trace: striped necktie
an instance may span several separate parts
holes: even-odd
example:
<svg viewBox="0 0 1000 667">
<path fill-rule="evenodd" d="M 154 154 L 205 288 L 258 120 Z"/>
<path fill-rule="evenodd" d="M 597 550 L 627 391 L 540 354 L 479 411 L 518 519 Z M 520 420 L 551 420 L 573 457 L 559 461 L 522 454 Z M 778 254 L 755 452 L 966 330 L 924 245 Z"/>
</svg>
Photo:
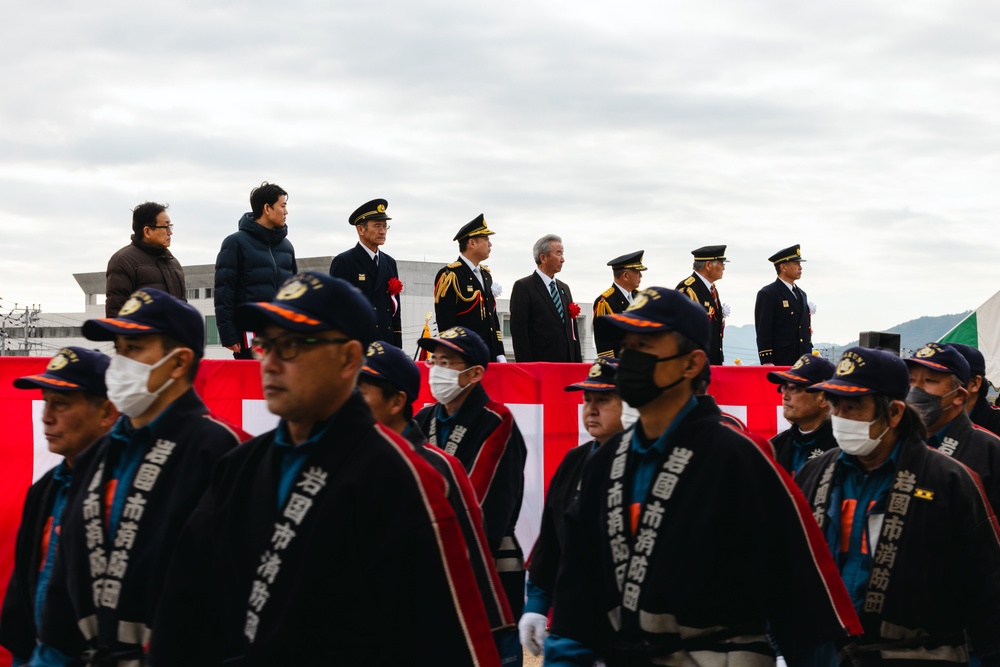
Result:
<svg viewBox="0 0 1000 667">
<path fill-rule="evenodd" d="M 565 322 L 565 314 L 563 306 L 556 287 L 556 281 L 552 280 L 549 284 L 549 291 L 561 319 Z"/>
</svg>

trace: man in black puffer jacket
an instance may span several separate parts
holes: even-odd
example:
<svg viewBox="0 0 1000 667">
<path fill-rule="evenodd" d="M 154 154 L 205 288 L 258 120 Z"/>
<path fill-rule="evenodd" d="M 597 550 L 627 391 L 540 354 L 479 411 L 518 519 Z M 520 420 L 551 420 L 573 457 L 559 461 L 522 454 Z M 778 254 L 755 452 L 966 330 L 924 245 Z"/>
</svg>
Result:
<svg viewBox="0 0 1000 667">
<path fill-rule="evenodd" d="M 252 211 L 244 214 L 239 222 L 239 229 L 224 240 L 216 260 L 214 302 L 221 345 L 233 351 L 235 359 L 252 359 L 246 333 L 239 330 L 234 321 L 234 311 L 242 303 L 273 300 L 280 284 L 298 272 L 293 246 L 287 239 L 287 192 L 278 185 L 265 182 L 251 192 L 250 199 Z"/>
</svg>

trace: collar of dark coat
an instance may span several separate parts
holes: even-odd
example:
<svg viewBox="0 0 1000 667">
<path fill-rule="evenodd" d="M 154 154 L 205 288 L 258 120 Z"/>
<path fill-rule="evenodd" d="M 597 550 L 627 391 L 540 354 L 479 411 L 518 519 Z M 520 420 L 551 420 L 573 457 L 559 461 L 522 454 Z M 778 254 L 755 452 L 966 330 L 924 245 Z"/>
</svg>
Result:
<svg viewBox="0 0 1000 667">
<path fill-rule="evenodd" d="M 137 248 L 150 255 L 157 258 L 162 257 L 169 259 L 173 257 L 168 248 L 154 245 L 146 243 L 140 239 L 137 239 L 135 233 L 131 237 L 131 244 Z"/>
<path fill-rule="evenodd" d="M 260 224 L 255 220 L 244 217 L 239 224 L 239 230 L 246 232 L 269 246 L 275 246 L 283 241 L 288 236 L 288 227 L 285 225 L 280 227 L 268 228 Z"/>
</svg>

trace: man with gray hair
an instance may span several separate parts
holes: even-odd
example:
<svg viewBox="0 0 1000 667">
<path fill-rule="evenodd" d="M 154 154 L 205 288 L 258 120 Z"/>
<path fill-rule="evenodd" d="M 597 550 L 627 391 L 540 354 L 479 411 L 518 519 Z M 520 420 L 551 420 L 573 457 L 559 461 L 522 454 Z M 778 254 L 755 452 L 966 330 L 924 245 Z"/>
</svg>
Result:
<svg viewBox="0 0 1000 667">
<path fill-rule="evenodd" d="M 550 233 L 537 240 L 533 247 L 533 256 L 537 269 L 530 275 L 516 281 L 511 292 L 510 309 L 510 328 L 516 362 L 582 362 L 579 336 L 575 320 L 581 310 L 573 300 L 569 286 L 555 278 L 555 274 L 562 270 L 564 251 L 561 237 Z"/>
</svg>

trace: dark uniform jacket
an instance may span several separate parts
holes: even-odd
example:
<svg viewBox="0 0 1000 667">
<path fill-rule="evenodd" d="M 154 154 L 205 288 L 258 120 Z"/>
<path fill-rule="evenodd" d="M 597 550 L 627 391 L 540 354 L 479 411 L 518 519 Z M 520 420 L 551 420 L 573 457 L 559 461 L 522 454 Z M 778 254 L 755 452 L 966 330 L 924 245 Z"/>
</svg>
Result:
<svg viewBox="0 0 1000 667">
<path fill-rule="evenodd" d="M 812 352 L 811 329 L 811 321 L 806 293 L 799 288 L 800 299 L 796 299 L 794 295 L 780 279 L 776 279 L 774 283 L 766 286 L 757 293 L 755 308 L 756 338 L 760 363 L 791 366 L 803 355 Z"/>
<path fill-rule="evenodd" d="M 310 448 L 282 506 L 277 501 L 285 447 L 276 445 L 275 430 L 252 439 L 218 462 L 210 487 L 185 528 L 171 567 L 166 595 L 157 617 L 150 657 L 157 667 L 317 665 L 497 665 L 499 660 L 470 569 L 468 555 L 441 476 L 401 437 L 378 425 L 356 390 L 314 441 L 297 446 Z"/>
<path fill-rule="evenodd" d="M 926 446 L 920 438 L 902 442 L 894 479 L 873 558 L 873 566 L 860 616 L 865 632 L 856 645 L 873 661 L 861 664 L 938 665 L 965 664 L 966 630 L 978 654 L 985 657 L 1000 651 L 1000 533 L 978 477 L 965 466 Z M 803 467 L 796 479 L 825 531 L 831 522 L 831 508 L 839 503 L 841 481 L 839 451 L 830 451 Z M 930 659 L 929 650 L 940 656 L 937 660 Z M 881 651 L 871 645 L 882 645 Z"/>
<path fill-rule="evenodd" d="M 435 278 L 434 296 L 435 300 L 435 313 L 438 331 L 442 332 L 455 326 L 461 326 L 480 335 L 490 353 L 491 360 L 495 360 L 498 355 L 505 355 L 495 299 L 492 289 L 493 282 L 489 269 L 481 263 L 482 286 L 466 262 L 460 259 L 439 270 Z"/>
<path fill-rule="evenodd" d="M 676 285 L 677 290 L 687 295 L 690 299 L 703 307 L 709 316 L 710 324 L 710 334 L 708 351 L 710 363 L 714 365 L 720 365 L 724 362 L 723 345 L 724 320 L 722 313 L 721 301 L 718 297 L 718 289 L 716 289 L 716 298 L 712 297 L 710 289 L 706 286 L 704 281 L 695 273 Z"/>
<path fill-rule="evenodd" d="M 133 234 L 131 244 L 122 248 L 113 254 L 109 260 L 106 272 L 106 300 L 105 309 L 107 317 L 115 317 L 132 292 L 140 288 L 147 287 L 161 290 L 183 301 L 187 300 L 184 271 L 179 262 L 167 248 L 152 245 L 137 240 Z"/>
<path fill-rule="evenodd" d="M 594 324 L 598 317 L 610 314 L 624 312 L 630 304 L 627 298 L 616 284 L 612 284 L 612 286 L 603 292 L 595 299 L 593 307 L 593 314 Z M 616 341 L 598 336 L 595 329 L 595 344 L 598 356 L 603 357 L 616 357 L 620 345 L 616 345 Z"/>
<path fill-rule="evenodd" d="M 35 621 L 36 593 L 40 570 L 46 555 L 46 532 L 60 483 L 54 479 L 56 468 L 52 468 L 30 487 L 27 493 L 15 544 L 15 564 L 7 589 L 0 618 L 0 644 L 6 648 L 18 659 L 27 661 L 35 647 L 38 634 Z"/>
<path fill-rule="evenodd" d="M 568 285 L 557 279 L 556 284 L 563 306 L 565 320 L 561 319 L 551 295 L 545 284 L 536 271 L 532 274 L 515 282 L 511 292 L 510 307 L 510 328 L 516 362 L 582 362 L 581 349 L 575 320 L 570 316 L 569 307 L 572 302 L 572 296 Z"/>
<path fill-rule="evenodd" d="M 597 449 L 598 445 L 597 441 L 591 441 L 568 451 L 551 478 L 545 498 L 539 535 L 532 549 L 528 567 L 529 578 L 533 584 L 550 593 L 554 590 L 558 568 L 562 553 L 562 546 L 565 542 L 565 513 L 578 496 L 584 464 Z"/>
<path fill-rule="evenodd" d="M 770 443 L 773 445 L 777 462 L 790 474 L 794 475 L 797 471 L 792 469 L 796 452 L 801 446 L 807 450 L 806 461 L 815 458 L 832 449 L 837 449 L 838 445 L 833 435 L 831 419 L 826 419 L 817 429 L 807 435 L 802 435 L 801 431 L 798 426 L 794 425 L 771 438 Z"/>
<path fill-rule="evenodd" d="M 447 438 L 440 437 L 437 421 L 438 403 L 426 406 L 414 418 L 427 435 L 429 443 L 455 456 L 464 465 L 483 513 L 483 519 L 487 540 L 515 619 L 520 617 L 524 599 L 524 568 L 523 553 L 515 535 L 515 527 L 519 516 L 523 495 L 526 446 L 509 409 L 490 398 L 481 385 L 477 384 L 453 417 Z"/>
<path fill-rule="evenodd" d="M 976 402 L 969 416 L 973 423 L 986 429 L 996 434 L 1000 435 L 1000 407 L 993 406 L 987 401 L 985 393 L 981 393 Z"/>
<path fill-rule="evenodd" d="M 131 485 L 114 541 L 107 534 L 106 484 L 121 450 L 120 442 L 108 435 L 74 460 L 74 473 L 39 635 L 43 642 L 75 658 L 88 650 L 96 650 L 99 658 L 117 655 L 123 660 L 140 659 L 150 636 L 154 613 L 160 601 L 171 553 L 182 528 L 208 484 L 210 473 L 218 458 L 241 442 L 234 430 L 213 418 L 192 388 L 172 403 L 155 421 L 156 426 Z M 138 429 L 135 436 L 148 435 L 145 429 Z"/>
<path fill-rule="evenodd" d="M 941 442 L 937 446 L 938 451 L 953 457 L 973 470 L 980 478 L 994 512 L 1000 511 L 1000 438 L 991 432 L 975 425 L 963 410 L 951 423 Z"/>
<path fill-rule="evenodd" d="M 288 226 L 270 229 L 256 222 L 251 211 L 243 215 L 238 224 L 238 231 L 228 236 L 223 241 L 215 263 L 215 287 L 214 298 L 217 323 L 221 344 L 226 347 L 243 342 L 243 333 L 235 325 L 234 314 L 237 307 L 243 303 L 272 300 L 283 282 L 298 272 L 293 245 L 287 240 Z"/>
<path fill-rule="evenodd" d="M 396 261 L 390 255 L 378 250 L 379 262 L 377 266 L 366 250 L 359 242 L 354 248 L 343 252 L 333 258 L 330 269 L 330 275 L 343 279 L 359 289 L 372 305 L 376 324 L 374 339 L 388 342 L 398 347 L 402 347 L 401 319 L 401 295 L 390 295 L 388 284 L 391 278 L 399 279 Z"/>
<path fill-rule="evenodd" d="M 461 462 L 455 457 L 434 446 L 428 446 L 427 438 L 414 419 L 404 437 L 415 447 L 415 451 L 437 471 L 445 481 L 447 499 L 455 512 L 468 551 L 472 569 L 480 596 L 484 604 L 490 628 L 494 632 L 515 626 L 516 620 L 511 611 L 491 554 L 483 526 L 482 513 L 475 491 Z"/>
<path fill-rule="evenodd" d="M 715 402 L 704 396 L 673 430 L 662 454 L 651 448 L 657 468 L 639 514 L 632 514 L 630 503 L 638 453 L 631 447 L 633 428 L 610 438 L 585 464 L 579 498 L 566 515 L 567 537 L 555 590 L 552 634 L 588 647 L 609 665 L 696 664 L 759 665 L 773 659 L 767 636 L 769 623 L 780 645 L 815 645 L 860 631 L 854 609 L 800 491 L 760 445 L 722 423 Z"/>
</svg>

